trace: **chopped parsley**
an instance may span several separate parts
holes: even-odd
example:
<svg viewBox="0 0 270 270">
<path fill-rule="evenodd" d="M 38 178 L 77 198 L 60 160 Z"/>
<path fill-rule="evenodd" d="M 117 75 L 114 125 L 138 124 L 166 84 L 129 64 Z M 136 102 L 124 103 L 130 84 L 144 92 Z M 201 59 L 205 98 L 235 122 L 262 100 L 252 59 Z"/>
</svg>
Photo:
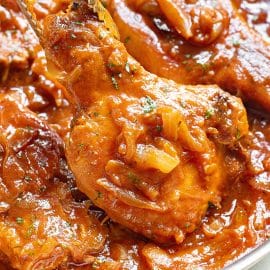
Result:
<svg viewBox="0 0 270 270">
<path fill-rule="evenodd" d="M 129 180 L 132 180 L 130 181 L 134 184 L 139 184 L 140 182 L 140 181 L 139 177 L 135 174 L 131 172 L 129 172 L 127 176 Z"/>
<path fill-rule="evenodd" d="M 17 217 L 16 219 L 16 223 L 20 225 L 24 223 L 24 219 L 21 217 Z"/>
<path fill-rule="evenodd" d="M 35 216 L 34 215 L 31 219 L 32 222 L 28 228 L 26 232 L 26 237 L 29 237 L 27 238 L 31 237 L 32 234 L 36 231 L 37 227 L 36 221 L 37 217 Z"/>
<path fill-rule="evenodd" d="M 72 227 L 72 226 L 71 222 L 66 221 L 67 228 L 68 227 Z"/>
<path fill-rule="evenodd" d="M 192 225 L 188 222 L 187 221 L 184 225 L 184 226 L 186 229 L 190 227 Z"/>
<path fill-rule="evenodd" d="M 190 54 L 185 54 L 185 58 L 188 59 L 192 58 L 192 55 Z"/>
<path fill-rule="evenodd" d="M 128 35 L 124 40 L 124 43 L 127 44 L 130 40 L 131 39 Z"/>
<path fill-rule="evenodd" d="M 13 34 L 14 33 L 16 33 L 20 30 L 16 29 L 12 29 L 10 30 L 6 30 L 9 32 Z"/>
<path fill-rule="evenodd" d="M 25 130 L 29 131 L 33 131 L 33 127 L 29 126 L 27 126 L 26 125 Z"/>
<path fill-rule="evenodd" d="M 27 182 L 31 182 L 32 180 L 32 178 L 28 175 L 27 174 L 24 178 L 25 181 Z"/>
<path fill-rule="evenodd" d="M 117 90 L 119 90 L 119 86 L 117 81 L 115 77 L 113 76 L 111 76 L 111 79 L 113 87 Z"/>
<path fill-rule="evenodd" d="M 209 119 L 213 116 L 214 112 L 213 109 L 210 109 L 206 111 L 204 117 L 207 121 Z"/>
<path fill-rule="evenodd" d="M 115 67 L 117 66 L 112 62 L 109 62 L 107 65 L 109 69 L 113 69 L 111 68 Z"/>
<path fill-rule="evenodd" d="M 35 229 L 35 227 L 34 223 L 30 225 L 26 232 L 26 236 L 29 238 L 33 233 Z"/>
<path fill-rule="evenodd" d="M 236 140 L 239 140 L 241 138 L 241 134 L 239 129 L 237 127 L 236 132 Z"/>
<path fill-rule="evenodd" d="M 151 97 L 147 96 L 144 98 L 143 99 L 143 105 L 142 103 L 143 109 L 143 111 L 146 115 L 146 113 L 150 113 L 154 111 L 154 108 L 155 110 L 157 106 L 154 100 L 151 99 Z"/>
<path fill-rule="evenodd" d="M 82 143 L 80 143 L 78 144 L 79 148 L 83 148 L 85 145 Z"/>
<path fill-rule="evenodd" d="M 198 64 L 202 70 L 203 74 L 206 74 L 209 70 L 210 66 L 209 63 L 198 63 Z"/>
<path fill-rule="evenodd" d="M 41 192 L 45 192 L 46 190 L 46 185 L 45 187 L 44 185 L 39 188 L 39 189 Z"/>
<path fill-rule="evenodd" d="M 103 196 L 102 192 L 98 191 L 97 190 L 97 195 L 95 199 L 96 200 L 101 199 Z"/>
</svg>

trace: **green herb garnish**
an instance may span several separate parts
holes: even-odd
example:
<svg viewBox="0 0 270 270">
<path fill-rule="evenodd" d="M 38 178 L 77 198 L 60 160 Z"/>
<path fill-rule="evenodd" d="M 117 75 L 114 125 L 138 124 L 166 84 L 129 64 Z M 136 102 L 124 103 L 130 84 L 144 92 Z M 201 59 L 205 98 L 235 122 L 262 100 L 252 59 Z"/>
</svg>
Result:
<svg viewBox="0 0 270 270">
<path fill-rule="evenodd" d="M 28 175 L 27 174 L 24 178 L 25 181 L 28 182 L 32 181 L 32 178 Z"/>
<path fill-rule="evenodd" d="M 96 200 L 101 199 L 103 196 L 102 192 L 98 191 L 97 190 L 97 195 L 95 199 Z"/>
<path fill-rule="evenodd" d="M 33 233 L 35 229 L 35 228 L 34 224 L 31 224 L 27 230 L 26 232 L 26 236 L 29 238 Z"/>
<path fill-rule="evenodd" d="M 192 58 L 192 55 L 190 54 L 185 54 L 185 58 L 188 59 Z"/>
<path fill-rule="evenodd" d="M 113 76 L 111 76 L 111 80 L 114 88 L 117 90 L 119 90 L 119 86 L 117 81 L 115 77 Z"/>
<path fill-rule="evenodd" d="M 131 39 L 128 35 L 124 40 L 124 43 L 127 44 L 130 40 Z"/>
<path fill-rule="evenodd" d="M 239 129 L 237 127 L 236 132 L 236 140 L 239 140 L 241 138 L 241 134 Z"/>
<path fill-rule="evenodd" d="M 210 65 L 207 63 L 205 63 L 201 64 L 203 63 L 198 63 L 198 64 L 201 68 L 203 72 L 203 74 L 205 74 L 209 71 Z"/>
<path fill-rule="evenodd" d="M 184 225 L 184 226 L 186 229 L 190 227 L 192 225 L 188 222 L 187 221 Z"/>
<path fill-rule="evenodd" d="M 24 128 L 28 131 L 33 131 L 33 127 L 29 126 L 27 126 Z"/>
<path fill-rule="evenodd" d="M 135 174 L 131 172 L 128 172 L 128 176 L 127 174 L 128 179 L 132 181 L 133 184 L 139 184 L 140 182 L 140 181 L 139 177 Z"/>
<path fill-rule="evenodd" d="M 109 69 L 113 69 L 111 68 L 115 67 L 117 66 L 112 62 L 109 62 L 107 65 Z"/>
<path fill-rule="evenodd" d="M 206 111 L 204 117 L 207 121 L 209 119 L 213 116 L 214 112 L 213 109 L 210 109 Z"/>
<path fill-rule="evenodd" d="M 24 223 L 24 219 L 21 217 L 17 217 L 16 219 L 16 223 L 20 225 Z"/>
<path fill-rule="evenodd" d="M 146 113 L 150 113 L 157 107 L 155 101 L 150 98 L 152 97 L 146 96 L 147 97 L 143 98 L 143 105 L 142 103 L 143 109 L 143 111 L 146 115 Z"/>
<path fill-rule="evenodd" d="M 80 143 L 78 144 L 79 148 L 83 148 L 85 145 L 82 143 Z"/>
</svg>

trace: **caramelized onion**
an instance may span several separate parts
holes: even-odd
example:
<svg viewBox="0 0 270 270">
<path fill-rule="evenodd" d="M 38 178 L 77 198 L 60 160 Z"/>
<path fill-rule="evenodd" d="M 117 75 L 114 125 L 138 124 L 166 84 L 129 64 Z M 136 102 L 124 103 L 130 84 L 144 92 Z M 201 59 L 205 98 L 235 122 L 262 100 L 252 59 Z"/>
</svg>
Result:
<svg viewBox="0 0 270 270">
<path fill-rule="evenodd" d="M 172 171 L 179 163 L 180 162 L 178 157 L 174 157 L 168 154 L 164 151 L 158 149 L 152 145 L 150 145 L 138 144 L 137 146 L 136 153 L 134 159 L 140 167 L 145 168 L 150 168 L 157 169 L 164 173 L 168 173 Z"/>
<path fill-rule="evenodd" d="M 126 204 L 130 206 L 131 206 L 143 209 L 147 209 L 160 212 L 164 212 L 166 209 L 166 207 L 160 206 L 158 204 L 151 201 L 147 200 L 141 196 L 131 191 L 120 188 L 110 182 L 106 178 L 102 178 L 97 180 L 97 184 L 109 192 L 113 194 L 120 200 Z"/>
</svg>

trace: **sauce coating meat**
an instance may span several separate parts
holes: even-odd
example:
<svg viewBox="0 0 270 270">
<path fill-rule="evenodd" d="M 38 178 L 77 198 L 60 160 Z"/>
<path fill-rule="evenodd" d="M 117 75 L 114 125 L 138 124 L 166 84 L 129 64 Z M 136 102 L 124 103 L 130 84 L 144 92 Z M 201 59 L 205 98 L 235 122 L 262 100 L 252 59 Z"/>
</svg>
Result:
<svg viewBox="0 0 270 270">
<path fill-rule="evenodd" d="M 269 42 L 270 40 L 270 12 L 269 5 L 270 7 L 269 1 L 265 0 L 247 1 L 249 0 L 234 0 L 233 3 L 235 4 L 238 9 L 240 13 L 248 23 L 250 27 L 254 28 L 259 34 Z"/>
<path fill-rule="evenodd" d="M 11 265 L 16 268 L 29 269 L 54 269 L 59 265 L 67 262 L 69 256 L 75 261 L 82 262 L 92 259 L 90 255 L 102 249 L 105 239 L 105 233 L 96 220 L 88 215 L 86 205 L 76 203 L 72 197 L 67 182 L 72 176 L 68 170 L 65 161 L 62 142 L 56 133 L 29 111 L 10 97 L 3 97 L 0 103 L 1 153 L 1 185 L 0 192 L 1 210 L 0 233 L 0 250 L 5 256 L 12 258 Z"/>
<path fill-rule="evenodd" d="M 24 69 L 28 68 L 33 58 L 34 47 L 38 42 L 26 20 L 22 16 L 22 15 L 19 11 L 19 9 L 14 1 L 1 0 L 0 3 L 0 65 L 0 75 L 1 81 L 5 81 L 7 78 L 11 69 L 16 67 L 18 69 Z"/>
<path fill-rule="evenodd" d="M 245 110 L 239 99 L 231 96 L 214 86 L 190 86 L 178 85 L 150 74 L 143 69 L 127 54 L 124 45 L 111 36 L 83 1 L 77 1 L 75 10 L 63 16 L 48 16 L 44 22 L 43 43 L 50 65 L 55 64 L 56 74 L 62 73 L 59 79 L 74 97 L 79 111 L 74 121 L 66 151 L 68 162 L 75 175 L 79 189 L 85 193 L 113 219 L 131 229 L 157 241 L 167 243 L 171 241 L 182 242 L 186 232 L 192 232 L 199 224 L 208 207 L 209 202 L 219 206 L 220 187 L 226 183 L 228 177 L 223 173 L 228 147 L 233 148 L 241 137 L 247 135 L 248 127 Z M 207 112 L 213 115 L 208 117 Z"/>
<path fill-rule="evenodd" d="M 270 85 L 270 74 L 269 70 L 270 60 L 270 51 L 268 42 L 250 28 L 233 2 L 229 0 L 221 1 L 182 1 L 178 0 L 162 1 L 162 5 L 157 1 L 111 0 L 106 3 L 119 29 L 123 42 L 127 41 L 126 46 L 129 52 L 133 56 L 148 70 L 162 77 L 175 80 L 177 82 L 188 84 L 216 84 L 225 90 L 238 96 L 250 104 L 269 111 L 270 105 L 269 89 Z M 180 31 L 176 22 L 182 22 L 185 29 L 184 22 L 190 26 L 190 37 Z M 194 37 L 198 38 L 197 42 Z"/>
<path fill-rule="evenodd" d="M 46 17 L 50 13 L 54 14 L 68 6 L 68 1 L 37 1 L 33 7 L 37 17 L 45 26 L 47 56 L 52 73 L 48 73 L 43 52 L 26 21 L 13 0 L 1 1 L 1 10 L 14 15 L 6 25 L 1 19 L 1 35 L 9 37 L 0 41 L 0 55 L 4 60 L 0 66 L 2 80 L 0 87 L 1 168 L 0 255 L 0 269 L 189 269 L 190 267 L 204 269 L 220 269 L 269 238 L 270 220 L 269 174 L 270 124 L 267 114 L 248 109 L 249 133 L 245 109 L 240 100 L 224 92 L 216 86 L 186 86 L 162 79 L 148 73 L 132 58 L 106 28 L 110 22 L 102 7 L 97 10 L 99 16 L 82 1 L 75 1 L 69 13 L 61 13 L 53 17 Z M 24 64 L 11 58 L 17 52 L 22 56 Z M 11 53 L 10 46 L 13 38 L 19 49 Z M 126 46 L 135 40 L 127 38 L 119 29 Z M 15 20 L 21 20 L 27 27 L 22 30 Z M 75 182 L 93 201 L 78 191 Z M 9 35 L 10 29 L 16 30 L 16 35 Z M 105 209 L 110 218 L 95 204 Z M 100 22 L 105 15 L 106 24 Z M 30 39 L 23 39 L 25 32 Z M 204 29 L 192 28 L 199 32 Z M 143 52 L 146 47 L 138 47 Z M 142 6 L 148 1 L 141 1 Z"/>
</svg>

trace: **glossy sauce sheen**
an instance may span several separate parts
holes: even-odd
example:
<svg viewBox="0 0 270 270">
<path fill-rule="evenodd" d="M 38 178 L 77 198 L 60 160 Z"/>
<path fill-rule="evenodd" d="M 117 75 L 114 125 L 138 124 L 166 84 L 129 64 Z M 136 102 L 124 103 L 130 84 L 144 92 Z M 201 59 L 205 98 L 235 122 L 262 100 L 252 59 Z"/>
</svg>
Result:
<svg viewBox="0 0 270 270">
<path fill-rule="evenodd" d="M 256 32 L 246 23 L 243 14 L 250 14 L 238 9 L 234 1 L 219 1 L 215 2 L 224 13 L 222 17 L 222 27 L 212 35 L 216 38 L 210 42 L 207 34 L 197 41 L 195 33 L 189 38 L 176 31 L 172 23 L 170 14 L 165 15 L 166 10 L 153 5 L 140 4 L 138 7 L 135 0 L 109 0 L 108 6 L 121 34 L 122 41 L 126 44 L 128 51 L 149 71 L 180 83 L 191 84 L 218 84 L 221 88 L 241 97 L 245 101 L 259 108 L 263 107 L 269 111 L 269 95 L 270 81 L 268 68 L 270 61 L 270 54 L 269 47 L 264 39 L 258 37 Z M 205 27 L 204 22 L 209 28 L 213 27 L 206 18 L 201 27 Z M 194 4 L 186 4 L 187 8 L 200 9 Z M 210 12 L 215 12 L 214 2 L 210 2 Z M 207 5 L 207 1 L 201 0 L 197 2 Z M 174 0 L 179 5 L 180 7 L 182 0 Z M 144 53 L 136 48 L 143 48 Z M 252 86 L 256 82 L 256 89 Z"/>
<path fill-rule="evenodd" d="M 252 27 L 262 35 L 265 39 L 269 41 L 270 39 L 270 16 L 269 1 L 265 0 L 259 1 L 238 1 L 236 0 L 235 3 L 236 5 L 240 10 L 244 17 L 248 22 L 251 27 Z"/>
<path fill-rule="evenodd" d="M 219 207 L 209 203 L 207 213 L 202 222 L 195 231 L 187 235 L 181 244 L 167 246 L 150 241 L 107 219 L 103 211 L 96 207 L 76 188 L 74 178 L 67 165 L 63 150 L 73 117 L 74 110 L 64 96 L 63 90 L 46 78 L 44 54 L 26 22 L 13 0 L 0 0 L 0 72 L 2 80 L 0 85 L 0 164 L 0 253 L 1 269 L 144 269 L 188 269 L 192 268 L 219 269 L 268 239 L 270 235 L 270 186 L 268 180 L 270 176 L 270 121 L 253 110 L 249 112 L 250 134 L 240 142 L 243 149 L 240 157 L 233 154 L 226 156 L 233 177 L 222 192 L 222 201 Z M 40 20 L 50 13 L 54 13 L 68 4 L 64 1 L 40 1 L 35 7 Z M 266 27 L 268 20 L 261 20 L 254 28 L 269 37 Z M 248 155 L 252 157 L 249 161 L 248 171 L 243 171 L 241 161 Z M 240 5 L 247 17 L 253 15 L 247 11 L 249 3 L 242 1 Z M 257 3 L 266 13 L 265 2 Z M 255 23 L 249 18 L 250 24 Z"/>
</svg>

